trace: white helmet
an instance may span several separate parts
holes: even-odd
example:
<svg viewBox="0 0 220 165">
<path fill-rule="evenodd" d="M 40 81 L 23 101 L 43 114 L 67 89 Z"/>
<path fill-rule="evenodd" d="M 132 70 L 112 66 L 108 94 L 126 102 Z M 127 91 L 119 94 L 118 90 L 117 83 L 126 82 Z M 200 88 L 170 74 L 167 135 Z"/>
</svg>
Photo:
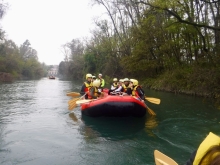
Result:
<svg viewBox="0 0 220 165">
<path fill-rule="evenodd" d="M 113 81 L 118 81 L 118 79 L 116 78 L 114 78 Z"/>
<path fill-rule="evenodd" d="M 130 80 L 128 78 L 124 78 L 124 82 L 130 82 Z"/>
<path fill-rule="evenodd" d="M 99 80 L 95 80 L 94 82 L 93 80 L 93 86 L 98 87 L 100 86 L 100 81 Z"/>
</svg>

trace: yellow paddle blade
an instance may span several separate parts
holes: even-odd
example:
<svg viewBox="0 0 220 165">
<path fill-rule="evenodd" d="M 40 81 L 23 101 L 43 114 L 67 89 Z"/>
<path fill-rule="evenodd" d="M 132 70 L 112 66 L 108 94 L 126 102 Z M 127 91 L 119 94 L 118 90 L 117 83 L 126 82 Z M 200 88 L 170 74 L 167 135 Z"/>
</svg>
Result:
<svg viewBox="0 0 220 165">
<path fill-rule="evenodd" d="M 73 110 L 76 106 L 76 103 L 72 103 L 74 104 L 70 104 L 68 108 L 69 110 Z"/>
<path fill-rule="evenodd" d="M 65 95 L 75 97 L 77 96 L 80 96 L 80 93 L 74 92 L 70 92 Z"/>
<path fill-rule="evenodd" d="M 147 97 L 145 97 L 146 100 L 152 103 L 156 104 L 160 104 L 161 100 L 157 98 Z"/>
<path fill-rule="evenodd" d="M 166 155 L 157 150 L 154 151 L 155 164 L 158 165 L 178 165 L 178 163 L 177 163 L 172 159 Z"/>
<path fill-rule="evenodd" d="M 70 104 L 74 102 L 75 102 L 81 98 L 74 98 L 76 99 L 72 99 L 68 101 L 68 104 Z"/>
<path fill-rule="evenodd" d="M 147 108 L 146 108 L 149 114 L 155 116 L 156 114 L 154 111 L 147 106 Z"/>
</svg>

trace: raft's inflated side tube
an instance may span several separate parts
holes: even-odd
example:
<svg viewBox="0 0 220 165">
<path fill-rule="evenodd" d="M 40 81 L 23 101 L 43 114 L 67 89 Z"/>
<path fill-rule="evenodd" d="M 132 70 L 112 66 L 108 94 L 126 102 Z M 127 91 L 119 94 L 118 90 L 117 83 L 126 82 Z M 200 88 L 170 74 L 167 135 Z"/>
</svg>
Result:
<svg viewBox="0 0 220 165">
<path fill-rule="evenodd" d="M 137 117 L 143 117 L 146 113 L 146 105 L 138 100 L 134 98 L 131 96 L 107 96 L 105 98 L 87 103 L 81 105 L 82 114 L 89 116 L 96 117 L 104 116 L 117 117 L 126 117 L 130 116 Z"/>
</svg>

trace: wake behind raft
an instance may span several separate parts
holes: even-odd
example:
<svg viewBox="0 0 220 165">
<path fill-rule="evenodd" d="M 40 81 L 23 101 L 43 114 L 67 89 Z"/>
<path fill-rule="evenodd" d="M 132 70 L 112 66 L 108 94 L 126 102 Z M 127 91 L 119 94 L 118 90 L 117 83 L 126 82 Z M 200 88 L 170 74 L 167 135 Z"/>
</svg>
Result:
<svg viewBox="0 0 220 165">
<path fill-rule="evenodd" d="M 127 117 L 131 116 L 136 117 L 142 117 L 146 115 L 146 108 L 147 108 L 146 104 L 140 101 L 136 98 L 132 96 L 108 95 L 101 99 L 93 100 L 93 101 L 81 104 L 81 111 L 83 115 L 85 115 L 93 117 L 99 117 L 103 116 L 110 117 Z"/>
</svg>

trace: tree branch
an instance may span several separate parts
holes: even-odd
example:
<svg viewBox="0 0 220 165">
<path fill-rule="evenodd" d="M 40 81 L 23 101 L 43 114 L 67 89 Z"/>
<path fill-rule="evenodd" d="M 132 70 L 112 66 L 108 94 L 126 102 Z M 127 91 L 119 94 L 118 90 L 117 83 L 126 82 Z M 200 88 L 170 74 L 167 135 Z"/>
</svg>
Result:
<svg viewBox="0 0 220 165">
<path fill-rule="evenodd" d="M 139 3 L 150 6 L 151 7 L 157 9 L 166 11 L 177 19 L 180 23 L 184 23 L 190 25 L 198 27 L 206 28 L 218 31 L 220 31 L 220 28 L 207 25 L 201 24 L 196 24 L 198 23 L 188 21 L 183 19 L 174 11 L 167 9 L 169 8 L 164 8 L 157 6 L 155 6 L 149 3 L 147 3 L 141 0 L 142 1 L 136 2 L 134 3 Z"/>
</svg>

